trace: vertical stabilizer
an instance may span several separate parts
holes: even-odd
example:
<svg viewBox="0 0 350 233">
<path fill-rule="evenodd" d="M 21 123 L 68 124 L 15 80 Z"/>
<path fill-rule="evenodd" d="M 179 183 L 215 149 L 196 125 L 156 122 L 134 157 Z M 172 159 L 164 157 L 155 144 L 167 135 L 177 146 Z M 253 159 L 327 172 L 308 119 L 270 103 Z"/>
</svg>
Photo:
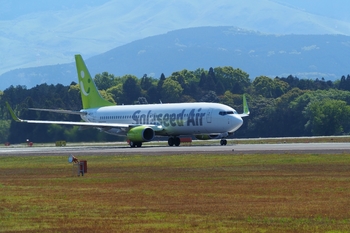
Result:
<svg viewBox="0 0 350 233">
<path fill-rule="evenodd" d="M 114 104 L 104 99 L 100 94 L 92 78 L 91 77 L 89 72 L 81 56 L 82 55 L 75 55 L 76 67 L 77 68 L 78 80 L 80 88 L 83 107 L 83 109 L 94 108 L 96 108 L 106 106 L 110 106 L 114 105 Z"/>
<path fill-rule="evenodd" d="M 243 113 L 238 115 L 242 116 L 240 117 L 244 117 L 249 116 L 250 112 L 250 110 L 249 110 L 245 94 L 243 94 Z"/>
</svg>

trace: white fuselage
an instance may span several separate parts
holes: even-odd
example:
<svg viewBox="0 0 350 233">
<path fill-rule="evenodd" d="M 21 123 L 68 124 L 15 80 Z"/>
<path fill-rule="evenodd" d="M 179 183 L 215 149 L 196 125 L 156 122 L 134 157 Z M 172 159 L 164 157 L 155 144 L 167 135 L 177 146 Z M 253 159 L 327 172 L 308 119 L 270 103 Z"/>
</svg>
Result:
<svg viewBox="0 0 350 233">
<path fill-rule="evenodd" d="M 223 104 L 213 103 L 175 103 L 177 104 L 126 105 L 112 106 L 81 110 L 82 111 L 88 113 L 84 116 L 82 116 L 83 120 L 90 122 L 101 123 L 114 123 L 140 125 L 161 125 L 164 129 L 156 133 L 156 135 L 167 135 L 171 136 L 199 134 L 210 134 L 223 133 L 227 132 L 231 133 L 235 131 L 242 125 L 243 121 L 237 112 L 232 108 Z M 122 133 L 122 132 L 116 130 L 115 134 Z"/>
</svg>

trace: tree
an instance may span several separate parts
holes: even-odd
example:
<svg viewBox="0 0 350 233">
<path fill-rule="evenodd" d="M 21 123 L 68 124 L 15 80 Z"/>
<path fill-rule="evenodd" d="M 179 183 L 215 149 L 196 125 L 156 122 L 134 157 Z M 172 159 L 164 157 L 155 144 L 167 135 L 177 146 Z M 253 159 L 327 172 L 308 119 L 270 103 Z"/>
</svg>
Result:
<svg viewBox="0 0 350 233">
<path fill-rule="evenodd" d="M 289 89 L 289 84 L 287 82 L 283 81 L 278 78 L 276 78 L 273 80 L 274 84 L 274 98 L 276 98 L 286 93 Z"/>
<path fill-rule="evenodd" d="M 169 78 L 172 79 L 180 84 L 183 89 L 183 94 L 186 95 L 196 95 L 195 91 L 197 91 L 197 89 L 195 89 L 191 88 L 193 83 L 195 83 L 195 85 L 198 85 L 198 81 L 195 75 L 194 76 L 194 72 L 193 72 L 185 69 L 178 72 L 173 72 L 171 76 L 167 78 Z"/>
<path fill-rule="evenodd" d="M 165 80 L 162 87 L 162 91 L 161 93 L 163 98 L 162 101 L 163 102 L 171 103 L 172 102 L 180 102 L 180 98 L 183 91 L 183 89 L 179 83 L 178 82 L 168 78 L 168 79 Z"/>
<path fill-rule="evenodd" d="M 241 94 L 245 93 L 251 84 L 249 77 L 249 75 L 245 72 L 239 69 L 234 69 L 230 66 L 227 66 L 223 67 L 217 67 L 214 69 L 215 75 L 217 79 L 217 84 L 220 83 L 228 90 L 235 94 Z"/>
<path fill-rule="evenodd" d="M 214 91 L 210 91 L 200 99 L 200 102 L 211 102 L 218 103 L 220 100 Z"/>
<path fill-rule="evenodd" d="M 146 91 L 153 86 L 152 79 L 153 78 L 148 77 L 147 74 L 144 74 L 144 75 L 141 79 L 140 87 L 144 90 L 146 90 Z"/>
<path fill-rule="evenodd" d="M 112 93 L 111 95 L 111 93 L 104 90 L 101 90 L 99 91 L 101 96 L 105 99 L 112 103 L 116 104 L 116 102 L 115 102 L 113 97 L 114 97 Z"/>
<path fill-rule="evenodd" d="M 315 101 L 309 104 L 304 114 L 305 114 L 308 119 L 308 121 L 305 127 L 310 129 L 313 135 L 321 135 L 326 136 L 333 135 L 337 135 L 341 134 L 345 132 L 345 130 L 349 130 L 349 125 L 348 120 L 350 116 L 350 106 L 347 105 L 345 101 L 328 99 L 321 101 Z"/>
<path fill-rule="evenodd" d="M 0 142 L 6 142 L 8 138 L 9 134 L 9 132 L 11 121 L 9 120 L 0 120 Z"/>
<path fill-rule="evenodd" d="M 156 86 L 151 86 L 147 91 L 146 93 L 148 98 L 149 103 L 159 103 L 159 95 L 158 90 Z"/>
<path fill-rule="evenodd" d="M 106 92 L 107 92 L 109 96 L 110 94 L 116 104 L 121 102 L 121 99 L 123 95 L 123 86 L 122 84 L 118 84 L 118 85 L 113 86 L 107 89 Z"/>
<path fill-rule="evenodd" d="M 340 90 L 345 90 L 350 91 L 350 75 L 347 75 L 346 79 L 344 75 L 343 75 L 340 80 L 339 87 Z"/>
<path fill-rule="evenodd" d="M 162 90 L 163 84 L 166 79 L 164 74 L 162 73 L 159 80 L 157 84 L 157 99 L 160 99 L 158 100 L 162 99 Z"/>
<path fill-rule="evenodd" d="M 263 97 L 272 98 L 274 93 L 275 86 L 273 80 L 268 77 L 264 76 L 259 76 L 253 81 L 252 85 L 257 95 L 262 95 Z"/>
<path fill-rule="evenodd" d="M 301 90 L 298 88 L 294 88 L 289 91 L 283 95 L 276 99 L 275 110 L 270 116 L 271 119 L 276 130 L 276 136 L 282 137 L 291 136 L 298 136 L 305 135 L 304 125 L 305 123 L 305 119 L 302 113 L 305 106 L 298 106 L 301 108 L 296 108 L 292 107 L 291 103 L 299 97 L 308 91 Z"/>
<path fill-rule="evenodd" d="M 100 90 L 106 90 L 112 86 L 113 86 L 114 82 L 114 75 L 107 72 L 102 72 L 104 73 L 95 75 L 94 81 L 99 91 Z"/>
<path fill-rule="evenodd" d="M 141 97 L 141 89 L 139 83 L 138 85 L 138 80 L 135 76 L 129 75 L 128 76 L 126 80 L 123 85 L 123 94 L 122 103 L 127 104 L 131 104 L 135 102 L 133 101 L 137 101 L 137 99 L 140 95 Z"/>
<path fill-rule="evenodd" d="M 207 74 L 203 72 L 202 73 L 200 77 L 199 86 L 205 91 L 216 90 L 216 87 L 214 79 L 215 75 L 213 75 L 213 72 Z M 213 69 L 211 68 L 210 68 L 211 70 Z"/>
</svg>

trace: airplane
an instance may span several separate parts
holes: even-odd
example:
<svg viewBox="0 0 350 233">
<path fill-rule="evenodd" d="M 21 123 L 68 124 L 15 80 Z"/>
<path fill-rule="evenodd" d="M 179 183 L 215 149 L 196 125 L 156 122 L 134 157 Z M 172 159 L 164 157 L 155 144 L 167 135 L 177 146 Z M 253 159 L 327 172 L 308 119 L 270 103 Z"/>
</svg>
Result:
<svg viewBox="0 0 350 233">
<path fill-rule="evenodd" d="M 83 129 L 93 127 L 98 129 L 103 132 L 115 135 L 125 135 L 129 143 L 130 147 L 141 147 L 143 142 L 153 141 L 156 136 L 168 136 L 168 146 L 179 146 L 181 141 L 179 135 L 193 135 L 198 139 L 202 140 L 213 139 L 221 139 L 219 144 L 224 145 L 228 144 L 226 138 L 241 127 L 243 123 L 242 117 L 246 117 L 250 114 L 245 95 L 243 95 L 243 113 L 239 114 L 236 110 L 226 105 L 218 103 L 199 102 L 193 103 L 169 103 L 134 105 L 116 105 L 108 101 L 101 96 L 89 72 L 81 55 L 77 54 L 75 58 L 83 108 L 79 111 L 31 108 L 30 110 L 48 111 L 51 112 L 69 114 L 77 114 L 81 116 L 82 122 L 40 120 L 24 120 L 17 117 L 8 103 L 6 103 L 8 109 L 13 119 L 18 122 L 44 124 L 55 124 L 79 126 Z"/>
</svg>

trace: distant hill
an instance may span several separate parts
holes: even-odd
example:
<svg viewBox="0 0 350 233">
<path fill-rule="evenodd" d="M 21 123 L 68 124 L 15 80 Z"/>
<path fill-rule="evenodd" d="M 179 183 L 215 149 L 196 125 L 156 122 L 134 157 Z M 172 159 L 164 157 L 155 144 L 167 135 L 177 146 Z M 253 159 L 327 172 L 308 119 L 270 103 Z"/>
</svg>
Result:
<svg viewBox="0 0 350 233">
<path fill-rule="evenodd" d="M 210 67 L 229 66 L 241 69 L 249 73 L 251 80 L 260 75 L 273 76 L 287 76 L 291 74 L 300 78 L 324 78 L 328 80 L 334 80 L 350 73 L 348 62 L 350 51 L 350 37 L 342 35 L 274 35 L 245 30 L 233 27 L 199 27 L 172 31 L 168 33 L 150 37 L 132 42 L 85 60 L 92 76 L 105 71 L 120 76 L 127 74 L 131 74 L 141 77 L 145 74 L 159 78 L 162 72 L 168 77 L 172 72 L 184 69 L 193 70 L 200 68 L 209 69 Z M 4 90 L 11 85 L 25 85 L 29 88 L 41 83 L 55 84 L 59 83 L 67 85 L 76 80 L 76 72 L 74 63 L 13 70 L 1 75 L 0 89 Z"/>
</svg>

